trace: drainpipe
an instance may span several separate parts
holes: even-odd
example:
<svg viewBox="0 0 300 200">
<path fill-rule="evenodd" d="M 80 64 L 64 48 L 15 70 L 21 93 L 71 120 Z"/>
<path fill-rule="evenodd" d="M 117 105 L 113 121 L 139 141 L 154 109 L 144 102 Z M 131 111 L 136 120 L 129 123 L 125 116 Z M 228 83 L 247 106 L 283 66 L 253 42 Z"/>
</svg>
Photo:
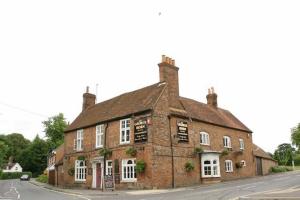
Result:
<svg viewBox="0 0 300 200">
<path fill-rule="evenodd" d="M 173 140 L 171 130 L 171 120 L 170 116 L 168 116 L 169 124 L 169 130 L 170 142 L 171 152 L 171 156 L 172 172 L 172 188 L 175 188 L 175 182 L 174 175 L 175 177 L 174 170 L 174 159 L 173 144 Z"/>
<path fill-rule="evenodd" d="M 104 183 L 104 177 L 106 173 L 106 156 L 104 156 L 104 162 L 103 171 L 102 184 L 103 182 L 102 187 L 102 191 L 104 191 L 105 184 Z M 104 137 L 103 148 L 106 148 L 106 137 L 107 133 L 108 123 L 106 124 L 105 125 Z"/>
</svg>

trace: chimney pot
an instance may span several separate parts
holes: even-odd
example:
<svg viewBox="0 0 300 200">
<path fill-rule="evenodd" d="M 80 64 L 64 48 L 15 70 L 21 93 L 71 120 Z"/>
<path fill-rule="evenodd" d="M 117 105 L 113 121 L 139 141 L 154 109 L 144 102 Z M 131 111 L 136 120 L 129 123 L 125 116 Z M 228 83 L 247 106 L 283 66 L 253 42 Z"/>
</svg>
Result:
<svg viewBox="0 0 300 200">
<path fill-rule="evenodd" d="M 166 56 L 164 55 L 162 55 L 162 62 L 165 62 L 166 60 Z"/>
<path fill-rule="evenodd" d="M 206 97 L 207 99 L 207 104 L 216 108 L 217 108 L 217 95 L 214 90 L 214 87 L 212 87 L 208 89 L 208 93 Z"/>
<path fill-rule="evenodd" d="M 86 93 L 89 93 L 89 86 L 87 86 L 86 89 Z"/>
</svg>

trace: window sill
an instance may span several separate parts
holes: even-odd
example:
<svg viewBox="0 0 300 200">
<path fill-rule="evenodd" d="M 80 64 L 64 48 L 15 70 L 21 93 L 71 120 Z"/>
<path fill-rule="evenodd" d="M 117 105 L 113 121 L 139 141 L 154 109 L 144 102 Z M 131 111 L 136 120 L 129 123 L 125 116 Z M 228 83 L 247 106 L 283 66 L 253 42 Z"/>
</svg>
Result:
<svg viewBox="0 0 300 200">
<path fill-rule="evenodd" d="M 220 175 L 216 175 L 212 176 L 211 175 L 209 176 L 205 176 L 205 175 L 200 178 L 220 178 L 221 176 Z"/>
<path fill-rule="evenodd" d="M 128 183 L 137 182 L 137 179 L 131 179 L 127 180 L 121 180 L 121 183 Z"/>
<path fill-rule="evenodd" d="M 103 144 L 102 146 L 96 146 L 95 149 L 99 149 L 103 148 Z"/>
<path fill-rule="evenodd" d="M 200 143 L 200 145 L 206 146 L 210 146 L 210 144 Z"/>
<path fill-rule="evenodd" d="M 227 173 L 233 173 L 233 171 L 224 171 Z"/>
<path fill-rule="evenodd" d="M 120 145 L 126 145 L 130 144 L 130 142 L 120 142 Z"/>
<path fill-rule="evenodd" d="M 81 184 L 86 182 L 86 180 L 75 180 L 75 185 L 76 183 Z"/>
</svg>

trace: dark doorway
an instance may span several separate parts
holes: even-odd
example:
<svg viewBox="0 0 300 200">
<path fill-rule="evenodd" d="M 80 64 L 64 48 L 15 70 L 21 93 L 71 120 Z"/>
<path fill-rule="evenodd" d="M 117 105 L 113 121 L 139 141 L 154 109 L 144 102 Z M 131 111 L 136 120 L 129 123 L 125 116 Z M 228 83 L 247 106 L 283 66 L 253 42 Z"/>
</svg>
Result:
<svg viewBox="0 0 300 200">
<path fill-rule="evenodd" d="M 258 157 L 256 157 L 256 175 L 260 176 L 263 175 L 262 166 L 262 159 Z"/>
</svg>

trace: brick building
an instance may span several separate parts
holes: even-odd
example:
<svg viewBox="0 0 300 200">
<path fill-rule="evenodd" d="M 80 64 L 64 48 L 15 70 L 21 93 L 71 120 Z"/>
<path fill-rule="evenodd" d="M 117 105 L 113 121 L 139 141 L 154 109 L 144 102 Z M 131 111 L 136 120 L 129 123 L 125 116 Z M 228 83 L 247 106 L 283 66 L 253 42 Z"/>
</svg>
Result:
<svg viewBox="0 0 300 200">
<path fill-rule="evenodd" d="M 64 144 L 61 145 L 55 149 L 50 151 L 47 158 L 47 169 L 48 183 L 52 185 L 58 186 L 62 186 L 64 185 L 63 180 L 63 167 L 64 149 Z"/>
<path fill-rule="evenodd" d="M 162 56 L 162 62 L 158 64 L 159 68 L 159 82 L 144 88 L 121 95 L 95 105 L 96 96 L 87 90 L 83 95 L 83 104 L 82 111 L 79 115 L 70 125 L 65 132 L 63 171 L 65 187 L 103 188 L 105 184 L 104 178 L 109 179 L 113 174 L 113 181 L 116 188 L 167 188 L 199 184 L 254 176 L 256 167 L 253 153 L 252 132 L 229 111 L 218 107 L 217 95 L 212 87 L 207 94 L 207 104 L 179 96 L 179 79 L 178 74 L 179 68 L 175 66 L 175 61 L 168 57 Z M 104 149 L 108 154 L 98 154 Z"/>
</svg>

